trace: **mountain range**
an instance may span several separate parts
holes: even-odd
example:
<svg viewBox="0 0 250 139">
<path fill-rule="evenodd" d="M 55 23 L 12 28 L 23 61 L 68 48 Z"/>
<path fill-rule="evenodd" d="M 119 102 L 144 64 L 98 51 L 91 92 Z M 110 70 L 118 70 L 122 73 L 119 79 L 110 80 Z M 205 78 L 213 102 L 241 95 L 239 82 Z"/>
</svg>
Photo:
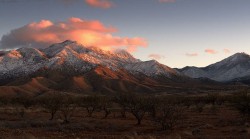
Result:
<svg viewBox="0 0 250 139">
<path fill-rule="evenodd" d="M 154 92 L 195 92 L 202 92 L 202 90 L 209 90 L 225 88 L 225 85 L 219 82 L 225 82 L 237 80 L 238 81 L 242 80 L 247 81 L 250 74 L 250 56 L 244 53 L 238 53 L 226 59 L 203 68 L 193 67 L 186 67 L 182 69 L 174 69 L 169 67 L 154 60 L 146 61 L 142 61 L 133 57 L 131 54 L 124 50 L 106 51 L 93 47 L 86 47 L 74 41 L 68 40 L 55 44 L 43 49 L 30 48 L 26 47 L 8 51 L 0 51 L 0 94 L 15 95 L 20 93 L 24 94 L 37 95 L 50 90 L 56 90 L 88 93 L 95 92 L 107 93 L 126 92 L 143 92 L 147 93 Z M 230 90 L 230 86 L 226 88 Z"/>
<path fill-rule="evenodd" d="M 241 78 L 245 78 L 245 79 L 250 76 L 250 55 L 249 55 L 245 53 L 237 53 L 223 60 L 205 67 L 200 67 L 202 68 L 196 67 L 185 67 L 181 69 L 176 69 L 180 72 L 187 76 L 194 78 L 208 78 L 216 81 L 223 82 L 228 82 L 238 80 L 239 82 Z"/>
</svg>

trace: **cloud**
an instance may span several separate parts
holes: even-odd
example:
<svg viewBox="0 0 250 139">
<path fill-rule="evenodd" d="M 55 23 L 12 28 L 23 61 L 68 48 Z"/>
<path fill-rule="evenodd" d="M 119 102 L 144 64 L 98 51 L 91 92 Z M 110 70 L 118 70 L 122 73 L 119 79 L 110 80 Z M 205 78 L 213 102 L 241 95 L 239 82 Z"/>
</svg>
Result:
<svg viewBox="0 0 250 139">
<path fill-rule="evenodd" d="M 177 1 L 175 0 L 158 0 L 158 2 L 163 3 L 173 3 Z"/>
<path fill-rule="evenodd" d="M 224 50 L 223 48 L 223 52 L 226 54 L 228 54 L 232 52 L 230 50 L 225 48 Z"/>
<path fill-rule="evenodd" d="M 115 5 L 109 0 L 85 0 L 85 2 L 89 5 L 93 7 L 106 9 L 109 8 L 113 7 Z"/>
<path fill-rule="evenodd" d="M 212 49 L 205 49 L 205 52 L 209 54 L 217 54 L 218 52 Z"/>
<path fill-rule="evenodd" d="M 119 48 L 124 48 L 131 52 L 135 51 L 139 47 L 146 47 L 147 43 L 144 38 L 138 37 L 134 37 L 134 38 L 114 36 L 113 33 L 118 31 L 115 28 L 103 25 L 100 21 L 96 20 L 85 20 L 73 17 L 63 22 L 53 22 L 49 20 L 42 20 L 39 22 L 35 22 L 31 23 L 19 28 L 11 30 L 10 33 L 3 36 L 0 41 L 0 48 L 5 49 L 10 49 L 24 47 L 33 47 L 37 48 L 46 47 L 54 43 L 60 42 L 66 40 L 74 40 L 86 46 L 95 46 L 107 50 L 111 50 Z"/>
<path fill-rule="evenodd" d="M 159 60 L 166 58 L 165 57 L 165 56 L 157 54 L 150 54 L 148 57 L 152 59 Z"/>
<path fill-rule="evenodd" d="M 198 53 L 186 53 L 185 55 L 189 57 L 193 57 L 198 56 Z"/>
</svg>

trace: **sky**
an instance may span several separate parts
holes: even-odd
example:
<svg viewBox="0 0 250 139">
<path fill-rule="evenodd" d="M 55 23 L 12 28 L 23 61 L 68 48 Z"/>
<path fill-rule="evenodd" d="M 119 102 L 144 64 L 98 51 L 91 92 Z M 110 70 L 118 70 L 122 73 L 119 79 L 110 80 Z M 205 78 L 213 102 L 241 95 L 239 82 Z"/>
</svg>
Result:
<svg viewBox="0 0 250 139">
<path fill-rule="evenodd" d="M 106 50 L 125 49 L 137 58 L 145 61 L 153 59 L 173 68 L 181 68 L 187 66 L 194 66 L 203 67 L 221 60 L 238 52 L 244 52 L 250 54 L 250 0 L 0 0 L 0 49 L 12 49 L 22 47 L 34 47 L 36 48 L 47 47 L 51 44 L 60 42 L 66 39 L 75 40 L 87 46 L 95 46 Z"/>
</svg>

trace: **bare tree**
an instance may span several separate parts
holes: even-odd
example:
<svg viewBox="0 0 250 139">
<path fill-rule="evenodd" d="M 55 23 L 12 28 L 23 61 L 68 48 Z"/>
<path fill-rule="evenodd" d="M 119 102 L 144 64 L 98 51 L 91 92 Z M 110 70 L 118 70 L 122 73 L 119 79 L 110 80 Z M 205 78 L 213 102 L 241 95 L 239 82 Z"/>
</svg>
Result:
<svg viewBox="0 0 250 139">
<path fill-rule="evenodd" d="M 3 96 L 1 96 L 0 99 L 0 105 L 1 107 L 4 106 L 8 104 L 10 100 L 11 99 Z"/>
<path fill-rule="evenodd" d="M 53 120 L 55 115 L 60 109 L 62 107 L 62 103 L 63 97 L 61 93 L 59 92 L 54 92 L 48 96 L 45 96 L 39 99 L 39 104 L 50 113 L 51 117 L 50 115 L 50 120 Z"/>
<path fill-rule="evenodd" d="M 192 103 L 195 107 L 194 106 L 194 110 L 200 113 L 203 112 L 205 106 L 207 102 L 207 98 L 203 96 L 196 96 L 198 97 L 194 97 L 191 99 Z"/>
<path fill-rule="evenodd" d="M 209 103 L 213 105 L 222 105 L 222 104 L 224 101 L 222 96 L 218 93 L 209 93 L 206 97 L 205 95 L 205 100 L 207 104 Z"/>
<path fill-rule="evenodd" d="M 112 104 L 113 104 L 111 99 L 105 96 L 104 96 L 100 98 L 100 106 L 101 108 L 104 112 L 104 118 L 107 118 L 109 114 L 110 115 L 111 114 Z"/>
<path fill-rule="evenodd" d="M 27 96 L 28 97 L 24 96 L 20 96 L 12 98 L 11 102 L 15 107 L 17 114 L 20 114 L 18 115 L 22 118 L 24 118 L 24 116 L 26 112 L 26 110 L 30 108 L 31 106 L 35 105 L 35 103 L 32 98 Z"/>
<path fill-rule="evenodd" d="M 92 117 L 93 112 L 101 109 L 100 102 L 100 97 L 99 97 L 95 95 L 91 96 L 87 96 L 83 97 L 79 100 L 79 104 L 80 106 L 85 108 L 87 110 L 88 116 L 88 117 Z"/>
<path fill-rule="evenodd" d="M 159 98 L 158 98 L 154 96 L 149 96 L 147 99 L 147 111 L 150 115 L 152 118 L 156 118 L 155 117 L 157 113 L 157 108 L 159 104 Z"/>
<path fill-rule="evenodd" d="M 144 116 L 147 111 L 147 100 L 146 102 L 145 98 L 137 98 L 135 99 L 130 101 L 129 106 L 128 104 L 128 108 L 129 108 L 131 113 L 134 115 L 137 120 L 137 125 L 140 125 L 142 120 Z"/>
<path fill-rule="evenodd" d="M 122 118 L 126 118 L 127 105 L 126 107 L 127 98 L 125 94 L 119 94 L 115 97 L 114 102 L 118 104 L 119 104 L 119 105 L 121 109 L 120 111 L 121 115 Z"/>
<path fill-rule="evenodd" d="M 148 109 L 148 102 L 146 98 L 146 97 L 141 96 L 131 93 L 127 94 L 121 94 L 118 98 L 117 96 L 117 101 L 124 110 L 128 110 L 137 120 L 137 125 L 140 125 L 143 118 Z"/>
<path fill-rule="evenodd" d="M 6 106 L 9 104 L 10 98 L 9 97 L 1 96 L 0 99 L 0 107 L 2 107 L 4 111 L 6 110 Z"/>
<path fill-rule="evenodd" d="M 177 122 L 180 122 L 183 117 L 183 110 L 180 106 L 167 103 L 163 102 L 162 103 L 158 105 L 158 112 L 154 119 L 155 122 L 159 123 L 162 127 L 163 130 L 172 129 L 179 123 Z"/>
<path fill-rule="evenodd" d="M 62 99 L 62 103 L 61 108 L 60 110 L 64 119 L 64 122 L 62 123 L 66 123 L 66 124 L 70 122 L 71 117 L 73 116 L 74 110 L 75 110 L 77 105 L 76 106 L 75 98 L 69 95 L 64 95 Z"/>
<path fill-rule="evenodd" d="M 250 113 L 250 95 L 247 90 L 245 91 L 243 91 L 241 92 L 235 96 L 234 95 L 234 99 L 232 99 L 233 106 L 244 116 L 247 117 L 249 117 Z"/>
</svg>

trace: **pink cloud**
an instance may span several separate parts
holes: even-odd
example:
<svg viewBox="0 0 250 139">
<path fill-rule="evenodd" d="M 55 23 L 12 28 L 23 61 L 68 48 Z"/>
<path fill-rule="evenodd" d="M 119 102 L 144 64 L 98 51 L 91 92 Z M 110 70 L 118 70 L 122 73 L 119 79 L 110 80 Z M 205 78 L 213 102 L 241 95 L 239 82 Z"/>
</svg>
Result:
<svg viewBox="0 0 250 139">
<path fill-rule="evenodd" d="M 134 38 L 114 36 L 113 33 L 118 31 L 117 29 L 103 25 L 100 21 L 94 20 L 85 20 L 78 18 L 73 17 L 63 22 L 54 22 L 47 20 L 42 20 L 39 22 L 34 22 L 13 30 L 8 34 L 3 36 L 0 42 L 2 49 L 6 48 L 11 49 L 26 46 L 39 48 L 43 47 L 47 47 L 49 45 L 66 40 L 74 40 L 79 42 L 86 46 L 95 46 L 107 50 L 111 50 L 119 48 L 124 48 L 131 52 L 135 51 L 139 47 L 146 47 L 147 45 L 146 40 L 140 37 L 132 37 Z"/>
<path fill-rule="evenodd" d="M 205 52 L 209 54 L 217 54 L 218 52 L 212 49 L 205 49 Z"/>
<path fill-rule="evenodd" d="M 29 26 L 33 28 L 46 28 L 53 25 L 53 23 L 51 21 L 47 20 L 42 20 L 38 23 L 30 23 Z"/>
<path fill-rule="evenodd" d="M 185 55 L 189 57 L 193 57 L 198 56 L 198 53 L 186 53 Z"/>
<path fill-rule="evenodd" d="M 232 52 L 228 49 L 223 49 L 223 52 L 226 54 L 228 54 Z"/>
<path fill-rule="evenodd" d="M 152 59 L 159 60 L 166 58 L 165 57 L 165 56 L 157 54 L 150 54 L 148 57 Z"/>
<path fill-rule="evenodd" d="M 105 9 L 113 7 L 114 5 L 111 1 L 107 0 L 85 0 L 85 2 L 89 5 L 93 7 L 101 8 Z"/>
<path fill-rule="evenodd" d="M 157 0 L 161 3 L 172 3 L 176 2 L 176 0 Z"/>
</svg>

